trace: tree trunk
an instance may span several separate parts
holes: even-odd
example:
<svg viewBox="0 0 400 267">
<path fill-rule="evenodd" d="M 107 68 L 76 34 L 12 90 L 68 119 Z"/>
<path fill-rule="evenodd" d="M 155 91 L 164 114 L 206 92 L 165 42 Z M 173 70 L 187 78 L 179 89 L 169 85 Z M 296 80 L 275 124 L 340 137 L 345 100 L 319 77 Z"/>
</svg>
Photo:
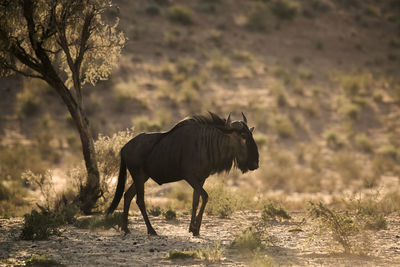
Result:
<svg viewBox="0 0 400 267">
<path fill-rule="evenodd" d="M 79 196 L 79 202 L 80 208 L 85 214 L 89 214 L 96 204 L 97 200 L 101 197 L 100 182 L 100 178 L 95 152 L 94 143 L 87 120 L 81 109 L 78 109 L 77 112 L 78 118 L 75 122 L 77 128 L 80 135 L 82 146 L 82 150 L 84 158 L 86 168 L 87 172 L 87 180 L 85 185 L 80 189 Z"/>
<path fill-rule="evenodd" d="M 59 79 L 49 79 L 48 82 L 57 92 L 61 97 L 63 101 L 66 105 L 71 115 L 80 136 L 82 146 L 82 150 L 87 172 L 87 181 L 80 189 L 78 199 L 80 208 L 84 214 L 90 214 L 92 210 L 95 206 L 98 199 L 101 197 L 102 193 L 100 187 L 100 176 L 97 163 L 93 138 L 90 131 L 88 120 L 83 111 L 83 110 L 75 100 L 68 89 L 65 86 Z"/>
</svg>

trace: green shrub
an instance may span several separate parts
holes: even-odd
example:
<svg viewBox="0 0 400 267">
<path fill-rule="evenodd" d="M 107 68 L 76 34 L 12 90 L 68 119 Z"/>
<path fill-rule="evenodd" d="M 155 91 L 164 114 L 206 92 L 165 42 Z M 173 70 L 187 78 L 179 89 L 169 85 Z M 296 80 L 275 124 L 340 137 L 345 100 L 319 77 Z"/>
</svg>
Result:
<svg viewBox="0 0 400 267">
<path fill-rule="evenodd" d="M 29 214 L 24 214 L 24 223 L 22 231 L 20 238 L 24 240 L 44 240 L 48 239 L 52 235 L 57 235 L 60 233 L 58 227 L 66 224 L 65 217 L 61 213 L 55 212 L 40 213 L 35 210 L 31 210 L 33 211 Z"/>
<path fill-rule="evenodd" d="M 271 13 L 269 7 L 265 4 L 261 2 L 256 2 L 252 8 L 247 16 L 247 18 L 246 27 L 251 30 L 260 31 L 264 31 L 269 29 L 270 28 L 271 20 L 270 22 Z"/>
<path fill-rule="evenodd" d="M 162 210 L 160 206 L 152 206 L 149 210 L 149 212 L 148 210 L 149 215 L 157 217 L 161 215 L 162 214 Z"/>
<path fill-rule="evenodd" d="M 166 45 L 171 48 L 176 48 L 183 40 L 181 33 L 178 29 L 174 29 L 164 32 L 163 36 L 163 40 Z"/>
<path fill-rule="evenodd" d="M 206 190 L 209 196 L 209 200 L 205 210 L 207 214 L 217 216 L 224 218 L 231 216 L 233 212 L 241 208 L 240 205 L 241 204 L 239 198 L 235 193 L 228 189 L 221 183 L 217 183 L 210 186 L 206 186 Z"/>
<path fill-rule="evenodd" d="M 287 220 L 291 219 L 291 217 L 288 213 L 283 207 L 279 206 L 278 208 L 274 206 L 274 204 L 270 202 L 266 204 L 265 204 L 263 209 L 261 215 L 262 220 L 266 221 L 269 220 L 283 219 Z"/>
<path fill-rule="evenodd" d="M 167 211 L 164 212 L 164 218 L 167 220 L 175 220 L 177 216 L 176 213 L 172 208 L 173 207 L 169 207 L 167 210 Z"/>
<path fill-rule="evenodd" d="M 284 20 L 293 20 L 297 15 L 300 12 L 301 6 L 299 2 L 291 0 L 271 0 L 269 4 L 270 9 L 275 16 L 279 19 Z"/>
<path fill-rule="evenodd" d="M 107 230 L 112 228 L 121 229 L 123 224 L 123 213 L 121 212 L 114 212 L 113 214 L 99 217 L 94 217 L 92 221 L 91 221 L 89 225 L 89 229 L 93 230 L 99 228 Z"/>
<path fill-rule="evenodd" d="M 62 264 L 53 259 L 48 257 L 44 255 L 41 256 L 37 255 L 33 255 L 27 260 L 25 260 L 25 266 L 40 266 L 44 267 L 57 266 L 66 266 Z"/>
<path fill-rule="evenodd" d="M 335 130 L 331 129 L 328 130 L 324 132 L 324 136 L 327 146 L 333 149 L 338 149 L 342 148 L 345 144 L 341 137 Z"/>
<path fill-rule="evenodd" d="M 361 110 L 360 106 L 352 103 L 349 103 L 342 106 L 341 111 L 345 116 L 352 120 L 357 120 L 359 117 Z"/>
<path fill-rule="evenodd" d="M 372 153 L 373 151 L 373 144 L 371 139 L 364 134 L 359 134 L 355 136 L 354 141 L 356 148 L 366 153 Z"/>
<path fill-rule="evenodd" d="M 398 152 L 396 148 L 392 145 L 384 145 L 380 147 L 379 147 L 376 152 L 379 155 L 385 158 L 390 159 L 396 160 L 398 157 Z"/>
<path fill-rule="evenodd" d="M 209 62 L 210 63 L 208 63 L 211 69 L 219 74 L 221 74 L 225 76 L 229 75 L 232 71 L 232 64 L 231 60 L 227 57 L 223 56 L 219 53 L 213 53 Z"/>
<path fill-rule="evenodd" d="M 116 229 L 120 229 L 122 228 L 123 220 L 123 213 L 121 212 L 116 212 L 110 215 L 100 216 L 93 216 L 83 217 L 77 218 L 73 225 L 78 228 L 84 229 L 88 229 L 92 230 L 101 229 L 107 230 L 112 228 Z"/>
<path fill-rule="evenodd" d="M 176 259 L 189 259 L 189 258 L 193 259 L 198 258 L 200 257 L 197 251 L 183 251 L 175 249 L 173 250 L 168 252 L 168 254 L 166 258 L 169 259 L 173 260 Z"/>
<path fill-rule="evenodd" d="M 188 8 L 184 6 L 180 5 L 175 5 L 168 8 L 168 12 L 167 14 L 169 19 L 173 22 L 181 24 L 186 26 L 194 24 L 193 23 L 193 16 L 192 11 Z"/>
</svg>

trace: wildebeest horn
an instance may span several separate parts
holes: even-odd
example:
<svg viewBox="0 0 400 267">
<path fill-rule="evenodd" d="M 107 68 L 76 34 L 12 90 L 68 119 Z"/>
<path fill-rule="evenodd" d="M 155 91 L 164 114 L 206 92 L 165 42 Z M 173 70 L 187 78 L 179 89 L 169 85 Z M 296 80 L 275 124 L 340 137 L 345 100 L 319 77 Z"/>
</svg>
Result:
<svg viewBox="0 0 400 267">
<path fill-rule="evenodd" d="M 231 114 L 230 112 L 226 120 L 226 127 L 229 128 L 230 128 L 231 123 L 231 119 L 230 118 Z"/>
<path fill-rule="evenodd" d="M 243 112 L 240 113 L 242 114 L 244 123 L 247 125 L 247 119 Z"/>
</svg>

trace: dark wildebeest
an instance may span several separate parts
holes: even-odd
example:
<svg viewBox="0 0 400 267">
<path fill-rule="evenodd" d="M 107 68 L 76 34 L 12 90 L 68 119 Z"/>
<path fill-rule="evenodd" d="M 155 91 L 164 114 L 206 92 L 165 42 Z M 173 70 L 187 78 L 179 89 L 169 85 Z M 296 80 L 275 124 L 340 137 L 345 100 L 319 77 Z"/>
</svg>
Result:
<svg viewBox="0 0 400 267">
<path fill-rule="evenodd" d="M 147 226 L 148 234 L 157 235 L 147 216 L 144 198 L 144 184 L 150 177 L 159 184 L 168 183 L 183 180 L 187 181 L 193 188 L 192 215 L 189 230 L 195 236 L 199 234 L 203 214 L 208 198 L 207 192 L 202 188 L 207 177 L 212 174 L 231 170 L 233 162 L 243 173 L 258 168 L 259 156 L 257 146 L 252 135 L 253 127 L 249 129 L 247 125 L 247 120 L 242 112 L 243 120 L 231 122 L 230 116 L 225 120 L 210 112 L 209 116 L 194 116 L 183 120 L 177 124 L 169 131 L 160 133 L 143 133 L 130 140 L 120 151 L 121 159 L 117 188 L 114 198 L 107 212 L 109 214 L 115 210 L 122 197 L 126 181 L 126 169 L 127 167 L 133 179 L 133 183 L 124 195 L 123 230 L 128 234 L 128 213 L 131 201 L 137 193 L 137 203 Z M 198 215 L 196 216 L 200 195 L 203 199 Z"/>
</svg>

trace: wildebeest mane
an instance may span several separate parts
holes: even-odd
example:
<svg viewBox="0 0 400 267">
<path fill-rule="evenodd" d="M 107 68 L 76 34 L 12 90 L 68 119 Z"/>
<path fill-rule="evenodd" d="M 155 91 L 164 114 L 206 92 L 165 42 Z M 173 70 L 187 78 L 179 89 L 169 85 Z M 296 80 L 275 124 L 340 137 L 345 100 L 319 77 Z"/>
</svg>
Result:
<svg viewBox="0 0 400 267">
<path fill-rule="evenodd" d="M 194 115 L 186 118 L 177 123 L 172 129 L 167 132 L 167 133 L 175 130 L 183 126 L 190 124 L 199 124 L 204 125 L 213 126 L 219 129 L 223 129 L 225 128 L 226 120 L 211 112 L 209 112 L 209 115 Z"/>
<path fill-rule="evenodd" d="M 198 175 L 207 177 L 211 174 L 222 172 L 224 171 L 229 172 L 236 161 L 235 148 L 232 142 L 232 138 L 225 133 L 232 132 L 225 127 L 226 120 L 221 118 L 210 112 L 208 116 L 196 115 L 187 118 L 181 121 L 170 130 L 165 132 L 153 149 L 151 153 L 151 162 L 156 162 L 161 165 L 152 168 L 149 172 L 155 174 L 150 176 L 158 182 L 155 177 L 159 177 L 168 181 L 169 178 L 178 177 L 183 174 L 186 175 Z"/>
</svg>

